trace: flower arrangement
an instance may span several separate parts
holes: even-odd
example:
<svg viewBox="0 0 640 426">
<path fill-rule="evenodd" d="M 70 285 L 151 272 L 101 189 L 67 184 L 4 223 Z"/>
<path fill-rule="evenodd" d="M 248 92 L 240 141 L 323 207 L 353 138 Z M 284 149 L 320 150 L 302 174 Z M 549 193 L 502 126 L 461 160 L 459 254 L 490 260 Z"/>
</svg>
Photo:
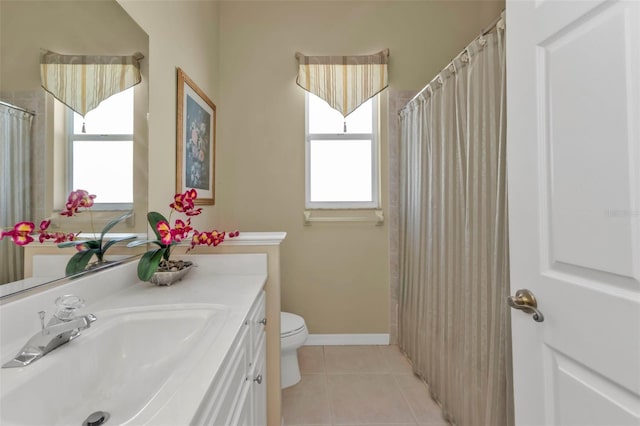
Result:
<svg viewBox="0 0 640 426">
<path fill-rule="evenodd" d="M 182 193 L 175 194 L 173 202 L 169 205 L 171 209 L 169 219 L 157 212 L 149 212 L 147 216 L 149 224 L 156 236 L 155 240 L 140 240 L 129 243 L 127 247 L 134 247 L 139 245 L 151 243 L 159 247 L 147 251 L 141 258 L 138 265 L 138 278 L 143 281 L 149 281 L 156 271 L 169 271 L 184 267 L 184 262 L 170 260 L 172 247 L 190 238 L 190 245 L 189 250 L 199 245 L 217 246 L 224 241 L 226 236 L 232 238 L 239 235 L 239 231 L 227 232 L 214 230 L 203 232 L 194 229 L 191 225 L 191 217 L 199 215 L 203 208 L 196 208 L 197 191 L 193 188 Z M 187 216 L 186 221 L 177 218 L 171 227 L 170 222 L 173 212 L 182 213 Z"/>
<path fill-rule="evenodd" d="M 36 225 L 32 222 L 23 221 L 16 224 L 9 231 L 1 231 L 0 236 L 0 240 L 6 237 L 10 237 L 16 245 L 23 246 L 35 241 L 32 235 Z M 74 241 L 77 235 L 73 233 L 64 233 L 60 232 L 50 233 L 47 230 L 51 222 L 50 220 L 43 220 L 40 224 L 38 230 L 35 235 L 38 235 L 38 239 L 40 243 L 53 239 L 55 243 L 61 243 L 67 241 Z"/>
<path fill-rule="evenodd" d="M 97 259 L 97 264 L 105 263 L 104 256 L 107 250 L 116 243 L 128 240 L 134 239 L 136 235 L 124 236 L 110 239 L 109 241 L 105 241 L 104 237 L 114 226 L 131 216 L 133 212 L 128 212 L 106 223 L 98 239 L 84 240 L 74 239 L 70 241 L 58 243 L 58 247 L 65 247 L 74 246 L 79 250 L 67 263 L 65 271 L 66 275 L 72 275 L 84 271 L 94 255 Z M 89 211 L 93 231 L 93 217 L 91 211 L 96 195 L 90 194 L 84 190 L 77 190 L 71 192 L 65 205 L 65 210 L 59 214 L 70 217 L 80 213 L 80 209 L 83 208 Z"/>
<path fill-rule="evenodd" d="M 104 239 L 106 233 L 119 223 L 131 216 L 132 212 L 127 213 L 109 222 L 103 229 L 99 238 L 90 240 L 76 238 L 80 233 L 47 232 L 52 220 L 45 220 L 40 223 L 38 230 L 34 233 L 35 226 L 33 222 L 22 221 L 16 224 L 11 229 L 0 234 L 0 240 L 6 237 L 10 237 L 16 245 L 23 246 L 35 241 L 34 236 L 38 235 L 38 241 L 42 243 L 48 240 L 53 240 L 60 248 L 74 246 L 79 250 L 67 263 L 65 271 L 66 275 L 72 275 L 84 271 L 91 259 L 96 256 L 98 263 L 104 262 L 104 255 L 109 248 L 118 242 L 135 238 L 135 235 L 111 239 L 106 243 Z M 64 209 L 59 215 L 71 217 L 79 214 L 82 208 L 89 211 L 93 229 L 93 217 L 90 210 L 94 203 L 96 196 L 84 190 L 75 190 L 70 193 Z"/>
</svg>

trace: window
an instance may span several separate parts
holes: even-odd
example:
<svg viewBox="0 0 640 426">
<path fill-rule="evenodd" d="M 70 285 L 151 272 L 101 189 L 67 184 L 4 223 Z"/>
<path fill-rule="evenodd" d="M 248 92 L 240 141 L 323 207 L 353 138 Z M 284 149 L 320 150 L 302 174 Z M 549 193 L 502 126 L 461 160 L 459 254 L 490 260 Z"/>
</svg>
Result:
<svg viewBox="0 0 640 426">
<path fill-rule="evenodd" d="M 133 142 L 134 90 L 133 87 L 108 98 L 83 118 L 69 109 L 68 113 L 69 121 L 69 155 L 67 179 L 67 193 L 76 189 L 85 189 L 97 195 L 95 207 L 104 210 L 133 208 Z M 85 125 L 86 133 L 81 130 Z"/>
<path fill-rule="evenodd" d="M 306 92 L 306 197 L 305 207 L 309 209 L 336 209 L 379 208 L 378 174 L 377 107 L 376 97 L 369 99 L 345 118 L 317 96 Z"/>
</svg>

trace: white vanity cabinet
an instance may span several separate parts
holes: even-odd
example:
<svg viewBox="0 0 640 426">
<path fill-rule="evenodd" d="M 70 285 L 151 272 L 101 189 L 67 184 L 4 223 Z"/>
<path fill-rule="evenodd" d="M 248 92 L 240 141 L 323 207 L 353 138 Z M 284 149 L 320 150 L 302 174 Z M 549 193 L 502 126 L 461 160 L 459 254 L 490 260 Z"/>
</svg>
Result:
<svg viewBox="0 0 640 426">
<path fill-rule="evenodd" d="M 230 426 L 266 426 L 267 422 L 266 385 L 266 348 L 265 327 L 266 323 L 265 308 L 265 293 L 261 291 L 250 310 L 243 324 L 227 357 L 219 369 L 218 375 L 201 406 L 199 412 L 193 422 L 194 425 Z"/>
</svg>

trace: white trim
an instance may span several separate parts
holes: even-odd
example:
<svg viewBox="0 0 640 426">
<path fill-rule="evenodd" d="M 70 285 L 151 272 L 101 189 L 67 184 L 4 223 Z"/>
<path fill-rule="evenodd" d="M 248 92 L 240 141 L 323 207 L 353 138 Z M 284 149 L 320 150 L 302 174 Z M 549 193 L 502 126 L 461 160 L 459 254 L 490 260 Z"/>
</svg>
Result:
<svg viewBox="0 0 640 426">
<path fill-rule="evenodd" d="M 355 210 L 355 212 L 362 212 L 362 215 L 358 216 L 352 215 L 331 215 L 327 216 L 322 214 L 313 214 L 323 212 L 323 210 L 306 210 L 303 212 L 305 220 L 305 226 L 311 225 L 312 222 L 375 222 L 376 226 L 381 226 L 384 222 L 384 215 L 383 210 L 373 210 L 369 211 L 365 210 Z"/>
<path fill-rule="evenodd" d="M 222 246 L 277 246 L 281 244 L 287 236 L 286 232 L 241 232 L 238 237 L 230 238 L 226 238 L 222 244 Z M 190 236 L 189 238 L 183 239 L 179 246 L 190 246 Z"/>
<path fill-rule="evenodd" d="M 276 245 L 280 245 L 286 237 L 286 232 L 241 232 L 239 236 L 231 239 L 227 238 L 222 245 L 227 246 L 253 245 L 257 246 Z"/>
<path fill-rule="evenodd" d="M 390 334 L 310 334 L 304 345 L 305 346 L 316 346 L 349 345 L 389 345 L 390 339 Z"/>
</svg>

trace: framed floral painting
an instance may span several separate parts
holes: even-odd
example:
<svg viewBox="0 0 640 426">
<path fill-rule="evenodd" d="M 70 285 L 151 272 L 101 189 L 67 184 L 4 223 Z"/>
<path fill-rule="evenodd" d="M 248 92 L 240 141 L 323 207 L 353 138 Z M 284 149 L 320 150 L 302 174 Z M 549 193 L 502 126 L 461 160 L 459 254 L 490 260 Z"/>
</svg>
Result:
<svg viewBox="0 0 640 426">
<path fill-rule="evenodd" d="M 176 193 L 182 193 L 192 188 L 197 190 L 198 197 L 195 201 L 196 204 L 215 205 L 215 144 L 216 122 L 216 106 L 207 96 L 186 74 L 182 69 L 178 68 L 177 111 Z"/>
</svg>

